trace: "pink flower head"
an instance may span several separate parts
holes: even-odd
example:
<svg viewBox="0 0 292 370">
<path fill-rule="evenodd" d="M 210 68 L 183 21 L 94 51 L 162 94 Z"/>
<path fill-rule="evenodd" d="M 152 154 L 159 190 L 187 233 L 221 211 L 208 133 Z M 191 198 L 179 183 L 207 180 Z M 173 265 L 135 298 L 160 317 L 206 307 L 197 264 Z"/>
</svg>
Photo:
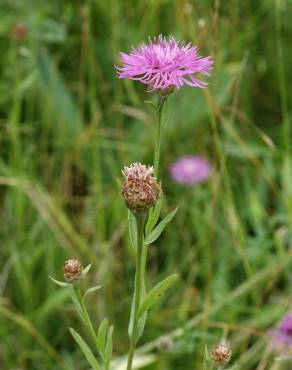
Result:
<svg viewBox="0 0 292 370">
<path fill-rule="evenodd" d="M 292 353 L 292 312 L 286 315 L 282 320 L 278 328 L 269 331 L 268 335 L 272 338 L 270 344 L 273 349 L 281 353 L 282 354 L 287 354 L 291 355 Z"/>
<path fill-rule="evenodd" d="M 122 68 L 116 67 L 118 78 L 129 78 L 133 80 L 137 80 L 148 85 L 150 91 L 158 90 L 163 91 L 174 88 L 178 89 L 185 85 L 202 88 L 206 87 L 206 82 L 199 80 L 195 74 L 199 73 L 205 75 L 210 75 L 210 70 L 212 69 L 213 61 L 211 57 L 200 57 L 198 54 L 198 47 L 190 43 L 178 42 L 171 36 L 167 39 L 161 35 L 158 38 L 154 37 L 153 41 L 149 38 L 148 44 L 143 44 L 138 48 L 132 48 L 131 54 L 120 53 L 123 64 Z"/>
<path fill-rule="evenodd" d="M 204 159 L 197 156 L 193 156 L 189 155 L 191 156 L 186 156 L 182 157 L 172 164 L 170 168 L 170 172 L 172 177 L 174 181 L 184 184 L 191 185 L 202 182 L 208 178 L 210 174 L 211 170 L 209 163 Z"/>
</svg>

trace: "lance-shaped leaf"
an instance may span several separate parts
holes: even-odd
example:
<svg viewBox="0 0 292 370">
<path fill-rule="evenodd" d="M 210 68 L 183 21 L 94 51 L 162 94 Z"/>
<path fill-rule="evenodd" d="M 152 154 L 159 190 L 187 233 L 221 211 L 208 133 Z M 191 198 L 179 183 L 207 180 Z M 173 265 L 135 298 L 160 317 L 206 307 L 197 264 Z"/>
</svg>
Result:
<svg viewBox="0 0 292 370">
<path fill-rule="evenodd" d="M 83 270 L 81 274 L 81 277 L 84 278 L 86 277 L 92 266 L 92 264 L 90 264 L 86 266 Z"/>
<path fill-rule="evenodd" d="M 150 233 L 154 228 L 158 221 L 161 209 L 162 201 L 162 193 L 158 201 L 152 209 L 150 209 L 149 214 L 148 220 L 146 225 L 145 230 L 146 235 L 149 235 Z"/>
<path fill-rule="evenodd" d="M 112 340 L 113 332 L 113 326 L 109 327 L 109 321 L 106 317 L 101 323 L 98 330 L 98 333 L 96 341 L 96 345 L 99 353 L 101 357 L 106 370 L 109 369 L 111 359 L 112 355 L 113 345 L 113 338 Z"/>
<path fill-rule="evenodd" d="M 107 340 L 105 348 L 104 356 L 104 360 L 105 368 L 108 369 L 109 369 L 111 359 L 113 350 L 113 330 L 114 330 L 113 326 L 111 326 L 108 331 L 107 336 Z"/>
<path fill-rule="evenodd" d="M 71 285 L 72 284 L 64 282 L 54 279 L 53 277 L 49 276 L 50 279 L 56 284 L 62 287 L 67 287 Z"/>
<path fill-rule="evenodd" d="M 96 291 L 100 289 L 101 287 L 101 285 L 97 286 L 95 286 L 88 289 L 86 291 L 83 296 L 83 301 L 84 301 L 87 295 Z"/>
<path fill-rule="evenodd" d="M 132 299 L 130 318 L 128 328 L 128 332 L 129 338 L 131 338 L 133 333 L 134 316 L 135 306 L 135 292 Z M 142 336 L 145 326 L 147 318 L 147 312 L 144 312 L 138 320 L 138 324 L 137 335 L 136 339 L 140 338 Z M 143 284 L 142 287 L 141 295 L 142 301 L 146 293 L 145 284 Z"/>
<path fill-rule="evenodd" d="M 138 317 L 141 317 L 142 314 L 146 312 L 154 305 L 158 302 L 164 293 L 176 282 L 178 278 L 178 274 L 174 274 L 166 278 L 157 284 L 146 294 L 141 303 L 138 313 Z"/>
<path fill-rule="evenodd" d="M 91 366 L 93 370 L 101 370 L 101 368 L 99 364 L 95 358 L 92 352 L 86 343 L 82 338 L 73 328 L 69 328 L 70 332 L 75 340 L 78 344 L 85 356 L 88 362 Z"/>
<path fill-rule="evenodd" d="M 101 356 L 102 357 L 103 357 L 105 350 L 106 342 L 106 338 L 109 325 L 109 321 L 108 318 L 105 318 L 101 323 L 98 330 L 97 340 L 96 341 L 97 348 Z"/>
<path fill-rule="evenodd" d="M 209 368 L 211 367 L 209 365 L 208 367 L 208 363 L 210 360 L 209 353 L 207 347 L 207 345 L 205 345 L 205 349 L 203 361 L 203 370 L 213 370 Z"/>
<path fill-rule="evenodd" d="M 145 240 L 145 244 L 147 245 L 152 243 L 155 241 L 156 241 L 163 231 L 168 223 L 172 220 L 177 212 L 178 208 L 177 206 L 177 208 L 166 216 L 150 233 L 146 238 Z"/>
<path fill-rule="evenodd" d="M 133 247 L 136 252 L 137 246 L 137 224 L 136 219 L 132 212 L 129 209 L 128 211 L 128 216 L 129 234 L 130 240 Z"/>
</svg>

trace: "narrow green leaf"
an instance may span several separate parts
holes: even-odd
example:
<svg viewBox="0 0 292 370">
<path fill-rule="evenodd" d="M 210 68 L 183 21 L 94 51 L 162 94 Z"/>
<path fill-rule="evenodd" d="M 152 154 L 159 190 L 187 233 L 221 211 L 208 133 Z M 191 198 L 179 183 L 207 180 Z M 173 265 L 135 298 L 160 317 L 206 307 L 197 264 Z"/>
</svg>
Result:
<svg viewBox="0 0 292 370">
<path fill-rule="evenodd" d="M 133 247 L 136 252 L 137 240 L 137 224 L 135 216 L 133 214 L 129 209 L 128 211 L 128 216 L 129 234 L 130 240 Z"/>
<path fill-rule="evenodd" d="M 138 320 L 138 328 L 137 339 L 139 339 L 142 335 L 144 331 L 145 326 L 147 318 L 147 312 L 146 310 Z M 146 291 L 145 282 L 143 282 L 142 287 L 141 296 L 142 301 L 143 299 L 146 295 Z"/>
<path fill-rule="evenodd" d="M 178 278 L 178 274 L 174 274 L 166 278 L 154 286 L 146 295 L 142 301 L 138 312 L 138 317 L 141 317 L 142 314 L 147 311 L 154 305 L 158 302 L 162 295 L 176 282 Z"/>
<path fill-rule="evenodd" d="M 107 370 L 109 369 L 110 363 L 112 357 L 113 347 L 113 330 L 114 330 L 113 326 L 111 326 L 108 331 L 107 336 L 107 340 L 105 350 L 104 360 L 105 368 Z"/>
<path fill-rule="evenodd" d="M 157 224 L 160 214 L 162 203 L 162 193 L 158 202 L 157 202 L 153 208 L 149 211 L 149 215 L 145 230 L 146 236 L 147 237 Z"/>
<path fill-rule="evenodd" d="M 105 318 L 101 323 L 99 327 L 98 332 L 96 343 L 97 348 L 102 358 L 104 359 L 105 348 L 106 344 L 106 336 L 109 325 L 109 319 L 107 318 Z"/>
<path fill-rule="evenodd" d="M 66 283 L 66 282 L 59 281 L 55 279 L 50 276 L 49 277 L 53 282 L 59 286 L 63 287 L 67 287 L 71 285 L 70 283 Z"/>
<path fill-rule="evenodd" d="M 203 361 L 203 370 L 207 370 L 207 360 L 209 356 L 208 352 L 207 345 L 205 345 L 205 349 Z"/>
<path fill-rule="evenodd" d="M 131 338 L 133 330 L 134 316 L 135 299 L 135 294 L 134 292 L 132 299 L 131 305 L 130 318 L 128 328 L 128 332 L 129 338 Z"/>
<path fill-rule="evenodd" d="M 93 287 L 92 287 L 86 290 L 86 291 L 83 296 L 83 300 L 85 299 L 87 295 L 96 291 L 100 289 L 101 287 L 101 285 Z"/>
<path fill-rule="evenodd" d="M 142 336 L 145 326 L 147 318 L 147 312 L 143 312 L 145 313 L 139 318 L 138 323 L 137 337 L 136 339 L 140 338 Z M 134 316 L 135 302 L 135 292 L 132 299 L 132 300 L 130 317 L 128 329 L 128 333 L 130 339 L 131 338 L 133 329 Z M 143 282 L 141 294 L 142 301 L 146 294 L 146 290 L 145 285 Z"/>
<path fill-rule="evenodd" d="M 177 208 L 166 216 L 151 232 L 146 238 L 145 243 L 147 245 L 152 243 L 157 240 L 165 228 L 168 223 L 172 220 L 177 212 L 178 208 L 177 206 Z"/>
<path fill-rule="evenodd" d="M 90 270 L 92 266 L 92 264 L 90 264 L 86 266 L 83 270 L 81 274 L 81 277 L 86 277 L 86 276 Z"/>
<path fill-rule="evenodd" d="M 145 326 L 147 318 L 147 312 L 146 312 L 138 319 L 137 338 L 135 339 L 139 339 L 142 336 Z M 130 320 L 128 329 L 129 337 L 131 338 L 133 326 L 134 312 L 135 293 L 132 301 L 131 310 Z M 143 271 L 145 268 L 147 258 L 147 254 L 148 246 L 144 244 L 143 247 L 142 257 L 142 261 Z M 145 277 L 145 273 L 142 273 L 143 276 L 141 290 L 141 294 L 140 301 L 142 301 L 146 294 Z"/>
<path fill-rule="evenodd" d="M 144 312 L 141 316 L 138 321 L 137 339 L 141 337 L 143 333 L 145 327 L 147 316 L 147 312 Z M 134 306 L 135 296 L 134 294 L 131 307 L 130 322 L 129 320 L 128 332 L 129 338 L 131 338 L 133 330 L 134 314 Z"/>
<path fill-rule="evenodd" d="M 86 343 L 82 338 L 73 328 L 69 328 L 71 334 L 81 349 L 85 356 L 88 362 L 92 367 L 95 370 L 101 370 L 101 368 L 99 364 L 95 358 L 92 352 Z"/>
<path fill-rule="evenodd" d="M 138 322 L 138 328 L 137 339 L 139 339 L 143 334 L 145 328 L 147 317 L 147 311 L 145 311 L 139 319 Z"/>
</svg>

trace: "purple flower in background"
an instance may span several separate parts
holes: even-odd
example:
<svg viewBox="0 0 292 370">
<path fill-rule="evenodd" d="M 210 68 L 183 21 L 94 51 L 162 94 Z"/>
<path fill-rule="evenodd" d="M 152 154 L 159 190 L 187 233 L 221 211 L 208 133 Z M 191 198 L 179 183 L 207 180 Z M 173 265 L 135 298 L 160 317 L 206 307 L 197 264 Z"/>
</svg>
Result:
<svg viewBox="0 0 292 370">
<path fill-rule="evenodd" d="M 198 47 L 190 43 L 178 42 L 171 36 L 167 39 L 161 35 L 158 38 L 154 37 L 153 41 L 149 38 L 148 44 L 143 44 L 138 48 L 132 48 L 131 54 L 120 53 L 123 64 L 122 68 L 116 67 L 118 78 L 129 78 L 149 85 L 149 91 L 160 90 L 164 91 L 173 88 L 178 89 L 185 85 L 202 88 L 205 88 L 206 83 L 198 79 L 195 74 L 198 73 L 205 75 L 210 75 L 210 70 L 212 69 L 213 61 L 211 57 L 200 57 L 198 54 Z"/>
<path fill-rule="evenodd" d="M 194 184 L 199 183 L 205 180 L 209 177 L 211 170 L 209 163 L 203 158 L 196 156 L 189 155 L 191 156 L 186 156 L 182 157 L 172 164 L 170 168 L 171 178 L 172 176 L 173 180 L 179 183 L 190 185 Z"/>
<path fill-rule="evenodd" d="M 282 320 L 278 328 L 273 330 L 270 330 L 268 334 L 271 338 L 271 340 L 270 344 L 272 348 L 283 354 L 292 354 L 292 312 L 286 315 Z"/>
</svg>

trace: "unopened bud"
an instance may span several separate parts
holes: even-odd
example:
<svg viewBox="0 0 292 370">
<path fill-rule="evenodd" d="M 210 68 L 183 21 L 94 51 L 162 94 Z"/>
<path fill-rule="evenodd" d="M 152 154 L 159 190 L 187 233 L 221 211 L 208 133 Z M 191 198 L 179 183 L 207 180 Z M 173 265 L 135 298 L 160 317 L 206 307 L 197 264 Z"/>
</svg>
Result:
<svg viewBox="0 0 292 370">
<path fill-rule="evenodd" d="M 64 265 L 64 278 L 68 281 L 75 281 L 80 279 L 82 274 L 83 268 L 82 264 L 81 263 L 78 259 L 74 258 L 67 260 Z"/>
<path fill-rule="evenodd" d="M 141 163 L 134 163 L 129 167 L 125 167 L 122 172 L 125 178 L 125 180 L 122 186 L 121 194 L 125 202 L 127 207 L 134 212 L 145 212 L 155 204 L 159 198 L 161 189 L 160 185 L 157 181 L 153 174 L 153 167 L 151 166 L 142 165 Z"/>
<path fill-rule="evenodd" d="M 230 360 L 232 355 L 232 350 L 230 346 L 223 344 L 217 344 L 213 349 L 211 354 L 211 358 L 214 364 L 215 365 L 219 366 L 223 366 L 227 364 Z"/>
</svg>

